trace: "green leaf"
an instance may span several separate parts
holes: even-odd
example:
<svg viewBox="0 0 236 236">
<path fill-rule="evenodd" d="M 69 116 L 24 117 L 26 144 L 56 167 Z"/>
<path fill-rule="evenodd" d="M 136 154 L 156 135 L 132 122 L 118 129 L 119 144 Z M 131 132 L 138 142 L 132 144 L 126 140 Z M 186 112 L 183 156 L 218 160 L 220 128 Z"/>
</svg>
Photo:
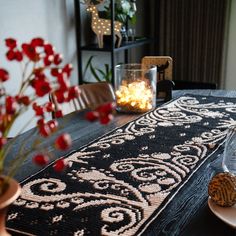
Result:
<svg viewBox="0 0 236 236">
<path fill-rule="evenodd" d="M 87 62 L 85 68 L 83 75 L 83 79 L 84 78 L 89 67 L 92 66 L 93 68 L 92 61 L 95 56 L 93 55 L 91 56 L 90 57 Z"/>
<path fill-rule="evenodd" d="M 97 74 L 95 69 L 94 69 L 92 65 L 90 65 L 90 69 L 92 74 L 94 77 L 98 82 L 102 82 L 102 81 Z"/>
</svg>

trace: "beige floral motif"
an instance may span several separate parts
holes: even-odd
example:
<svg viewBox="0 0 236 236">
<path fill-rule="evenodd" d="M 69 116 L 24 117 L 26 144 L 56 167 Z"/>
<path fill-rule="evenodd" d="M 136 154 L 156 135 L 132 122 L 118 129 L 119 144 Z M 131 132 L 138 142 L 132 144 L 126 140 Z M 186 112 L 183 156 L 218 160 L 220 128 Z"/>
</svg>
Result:
<svg viewBox="0 0 236 236">
<path fill-rule="evenodd" d="M 52 223 L 55 223 L 61 221 L 63 219 L 63 215 L 59 215 L 52 218 Z"/>
<path fill-rule="evenodd" d="M 18 214 L 17 211 L 16 213 L 12 213 L 7 216 L 7 220 L 12 220 L 16 218 L 17 218 Z"/>
<path fill-rule="evenodd" d="M 48 211 L 54 209 L 54 205 L 52 204 L 46 203 L 40 206 L 42 207 L 39 207 L 43 210 L 44 210 Z"/>
<path fill-rule="evenodd" d="M 67 208 L 71 205 L 67 202 L 65 201 L 62 201 L 58 202 L 56 206 L 60 208 Z"/>
<path fill-rule="evenodd" d="M 84 236 L 85 235 L 85 231 L 82 229 L 83 230 L 79 230 L 74 233 L 74 236 Z"/>
</svg>

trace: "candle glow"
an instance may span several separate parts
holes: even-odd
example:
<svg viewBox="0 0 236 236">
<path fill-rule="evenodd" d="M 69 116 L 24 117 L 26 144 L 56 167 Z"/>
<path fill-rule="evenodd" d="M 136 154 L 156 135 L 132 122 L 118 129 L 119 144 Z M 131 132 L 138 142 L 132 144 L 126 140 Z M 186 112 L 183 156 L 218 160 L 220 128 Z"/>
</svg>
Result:
<svg viewBox="0 0 236 236">
<path fill-rule="evenodd" d="M 122 110 L 138 112 L 144 112 L 149 110 L 153 108 L 153 92 L 150 85 L 145 81 L 140 79 L 139 80 L 133 81 L 128 83 L 126 80 L 123 80 L 121 85 L 117 91 L 116 92 L 117 101 L 117 105 L 122 108 Z"/>
</svg>

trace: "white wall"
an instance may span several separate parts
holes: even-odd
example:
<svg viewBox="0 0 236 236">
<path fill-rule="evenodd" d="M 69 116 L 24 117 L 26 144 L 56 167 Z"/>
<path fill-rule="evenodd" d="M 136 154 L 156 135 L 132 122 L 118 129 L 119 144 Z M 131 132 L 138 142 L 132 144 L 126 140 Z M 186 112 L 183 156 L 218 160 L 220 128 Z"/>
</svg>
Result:
<svg viewBox="0 0 236 236">
<path fill-rule="evenodd" d="M 226 62 L 226 76 L 225 89 L 234 90 L 236 90 L 236 1 L 234 0 L 232 0 L 231 4 L 230 17 L 229 33 L 228 46 Z"/>
<path fill-rule="evenodd" d="M 75 68 L 72 77 L 72 83 L 76 84 L 78 80 L 77 72 L 76 51 L 75 31 L 74 26 L 74 0 L 0 0 L 0 66 L 8 69 L 12 78 L 7 84 L 7 88 L 13 92 L 17 90 L 17 86 L 21 77 L 21 71 L 19 67 L 19 63 L 13 62 L 9 63 L 5 58 L 6 46 L 5 48 L 4 39 L 8 37 L 12 37 L 18 39 L 19 43 L 28 42 L 34 37 L 41 37 L 53 44 L 56 48 L 56 50 L 64 55 L 64 62 L 73 64 Z M 24 116 L 19 118 L 10 135 L 13 136 L 17 133 L 20 127 L 33 116 L 32 111 L 25 113 Z M 27 129 L 35 126 L 35 122 L 31 122 Z"/>
</svg>

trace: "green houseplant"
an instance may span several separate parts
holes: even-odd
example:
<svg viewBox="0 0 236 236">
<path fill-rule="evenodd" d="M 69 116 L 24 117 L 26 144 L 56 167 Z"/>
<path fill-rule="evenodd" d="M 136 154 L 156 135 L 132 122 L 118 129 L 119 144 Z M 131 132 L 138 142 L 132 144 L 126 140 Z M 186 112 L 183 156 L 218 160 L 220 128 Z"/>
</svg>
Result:
<svg viewBox="0 0 236 236">
<path fill-rule="evenodd" d="M 85 66 L 84 72 L 83 74 L 83 78 L 86 78 L 88 70 L 90 70 L 91 74 L 97 82 L 101 82 L 105 81 L 106 82 L 111 83 L 112 74 L 112 70 L 111 69 L 107 63 L 104 64 L 104 69 L 98 68 L 94 66 L 93 61 L 93 59 L 96 57 L 93 55 L 91 56 L 90 56 Z"/>
</svg>

